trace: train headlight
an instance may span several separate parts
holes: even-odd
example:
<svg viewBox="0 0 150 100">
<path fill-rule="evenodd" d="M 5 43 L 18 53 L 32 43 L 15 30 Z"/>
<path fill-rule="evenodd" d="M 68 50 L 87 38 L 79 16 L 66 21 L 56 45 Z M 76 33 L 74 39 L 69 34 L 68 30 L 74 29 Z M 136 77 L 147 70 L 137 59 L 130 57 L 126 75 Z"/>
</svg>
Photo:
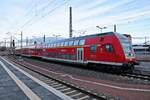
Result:
<svg viewBox="0 0 150 100">
<path fill-rule="evenodd" d="M 132 61 L 131 57 L 130 60 L 131 61 Z"/>
</svg>

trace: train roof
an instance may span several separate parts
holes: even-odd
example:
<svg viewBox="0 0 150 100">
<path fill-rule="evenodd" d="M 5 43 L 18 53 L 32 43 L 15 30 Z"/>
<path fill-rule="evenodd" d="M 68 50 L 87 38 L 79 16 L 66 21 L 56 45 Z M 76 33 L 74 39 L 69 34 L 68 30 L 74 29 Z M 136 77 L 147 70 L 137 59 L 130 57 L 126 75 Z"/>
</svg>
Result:
<svg viewBox="0 0 150 100">
<path fill-rule="evenodd" d="M 74 37 L 60 40 L 56 41 L 53 42 L 56 42 L 67 41 L 72 40 L 81 39 L 90 38 L 94 38 L 98 36 L 100 37 L 114 34 L 114 32 L 106 32 L 104 33 L 100 33 L 89 35 L 82 36 L 78 37 Z"/>
<path fill-rule="evenodd" d="M 78 37 L 74 37 L 77 38 L 88 38 L 91 37 L 89 38 L 94 37 L 101 36 L 112 35 L 114 33 L 112 32 L 107 32 L 103 33 L 100 33 L 89 35 Z M 70 39 L 72 39 L 71 37 Z"/>
</svg>

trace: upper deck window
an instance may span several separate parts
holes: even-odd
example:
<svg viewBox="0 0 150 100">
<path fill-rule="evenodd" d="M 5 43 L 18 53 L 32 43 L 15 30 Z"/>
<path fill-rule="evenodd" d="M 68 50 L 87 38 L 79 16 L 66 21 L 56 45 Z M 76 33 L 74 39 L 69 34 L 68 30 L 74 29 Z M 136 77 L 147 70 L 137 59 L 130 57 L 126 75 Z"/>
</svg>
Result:
<svg viewBox="0 0 150 100">
<path fill-rule="evenodd" d="M 59 42 L 59 46 L 61 46 L 61 42 Z"/>
<path fill-rule="evenodd" d="M 59 41 L 57 44 L 57 48 L 58 47 L 61 45 Z"/>
<path fill-rule="evenodd" d="M 45 44 L 45 48 L 47 48 L 47 44 Z"/>
<path fill-rule="evenodd" d="M 56 43 L 56 47 L 58 47 L 58 43 Z"/>
<path fill-rule="evenodd" d="M 67 40 L 64 44 L 64 46 L 68 46 L 68 42 Z"/>
<path fill-rule="evenodd" d="M 57 47 L 57 43 L 55 43 L 55 47 Z"/>
<path fill-rule="evenodd" d="M 58 45 L 60 44 L 56 43 L 56 47 L 58 47 Z"/>
<path fill-rule="evenodd" d="M 78 45 L 79 44 L 79 40 L 75 40 L 74 43 L 74 45 Z"/>
<path fill-rule="evenodd" d="M 61 42 L 61 46 L 64 46 L 64 42 Z"/>
<path fill-rule="evenodd" d="M 56 47 L 56 43 L 54 43 L 54 47 Z"/>
<path fill-rule="evenodd" d="M 51 47 L 54 47 L 54 43 L 51 43 Z"/>
<path fill-rule="evenodd" d="M 84 45 L 85 44 L 85 40 L 80 40 L 79 45 Z"/>
<path fill-rule="evenodd" d="M 72 46 L 74 41 L 69 41 L 69 46 Z"/>
</svg>

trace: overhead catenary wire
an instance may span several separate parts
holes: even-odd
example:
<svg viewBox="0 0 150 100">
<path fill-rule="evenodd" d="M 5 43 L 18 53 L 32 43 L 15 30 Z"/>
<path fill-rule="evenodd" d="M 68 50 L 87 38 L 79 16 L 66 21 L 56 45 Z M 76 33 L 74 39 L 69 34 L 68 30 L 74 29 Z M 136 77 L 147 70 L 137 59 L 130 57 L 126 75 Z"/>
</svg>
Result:
<svg viewBox="0 0 150 100">
<path fill-rule="evenodd" d="M 35 21 L 35 18 L 34 17 L 30 19 L 24 24 L 21 26 L 21 29 L 24 29 L 26 25 L 26 29 L 28 24 L 28 27 L 31 26 L 36 23 L 39 22 L 39 21 L 52 13 L 57 9 L 68 3 L 70 0 L 65 0 L 67 1 L 63 0 L 65 1 L 61 3 L 56 5 L 55 7 L 50 10 L 46 13 L 41 16 L 39 16 Z"/>
<path fill-rule="evenodd" d="M 51 6 L 50 3 L 51 5 L 54 1 L 58 1 L 56 0 L 47 0 L 50 2 L 43 2 L 47 5 L 42 4 L 44 3 L 41 4 L 41 1 L 37 1 L 37 0 L 35 1 L 37 2 L 33 2 L 36 0 L 31 0 L 33 1 L 30 3 L 30 9 L 28 9 L 28 11 L 23 15 L 24 17 L 22 18 L 25 18 L 25 21 L 24 21 L 21 19 L 18 20 L 17 18 L 17 24 L 15 26 L 17 26 L 16 29 L 17 27 L 16 31 L 18 31 L 22 30 L 24 26 L 25 26 L 29 23 L 31 23 L 37 16 L 38 18 L 40 14 L 43 10 L 41 9 L 45 9 L 49 6 Z M 45 5 L 39 9 L 37 9 L 37 5 L 38 7 L 40 2 L 40 5 Z M 14 25 L 11 27 L 12 29 L 14 26 Z M 22 21 L 25 23 L 20 22 Z M 29 18 L 30 19 L 27 18 L 28 16 Z"/>
<path fill-rule="evenodd" d="M 35 15 L 31 17 L 29 20 L 27 20 L 23 25 L 21 25 L 21 27 L 20 27 L 21 29 L 24 28 L 24 26 L 26 26 L 27 24 L 31 23 L 31 21 L 33 21 L 35 19 L 35 17 L 39 17 L 36 15 L 36 16 Z M 32 8 L 27 14 L 31 13 L 31 12 L 33 12 L 34 9 L 36 9 L 36 6 L 34 4 Z M 49 5 L 50 6 L 50 4 L 57 0 L 53 0 L 51 1 L 51 0 L 50 0 L 50 2 L 48 2 Z M 37 13 L 37 10 L 35 10 L 35 13 Z M 40 9 L 44 9 L 44 7 Z M 53 1 L 53 2 L 52 1 Z M 39 2 L 38 2 L 39 3 Z"/>
</svg>

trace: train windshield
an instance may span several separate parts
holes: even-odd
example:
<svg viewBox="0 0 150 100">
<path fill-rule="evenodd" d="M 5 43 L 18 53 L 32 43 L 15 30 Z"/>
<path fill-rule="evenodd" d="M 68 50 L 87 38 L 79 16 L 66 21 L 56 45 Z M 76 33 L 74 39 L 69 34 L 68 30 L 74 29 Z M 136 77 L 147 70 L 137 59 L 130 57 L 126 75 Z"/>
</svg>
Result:
<svg viewBox="0 0 150 100">
<path fill-rule="evenodd" d="M 116 35 L 120 41 L 123 48 L 125 54 L 127 58 L 135 57 L 131 43 L 129 39 L 123 35 L 118 33 L 116 33 Z"/>
</svg>

